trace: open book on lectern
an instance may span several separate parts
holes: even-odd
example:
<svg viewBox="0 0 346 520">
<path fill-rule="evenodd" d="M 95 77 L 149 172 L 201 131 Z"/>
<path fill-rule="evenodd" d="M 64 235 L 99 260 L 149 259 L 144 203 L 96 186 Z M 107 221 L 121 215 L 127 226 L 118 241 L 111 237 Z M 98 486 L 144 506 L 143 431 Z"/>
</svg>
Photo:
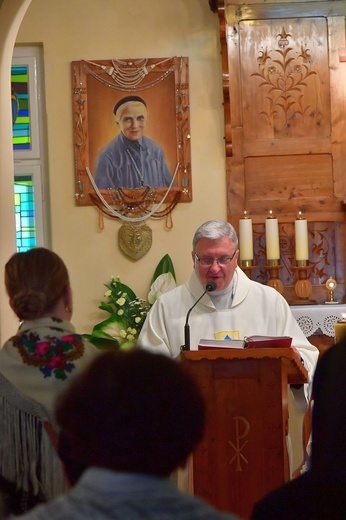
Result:
<svg viewBox="0 0 346 520">
<path fill-rule="evenodd" d="M 248 348 L 291 348 L 292 338 L 288 336 L 268 336 L 254 335 L 252 336 L 245 336 L 244 339 L 229 339 L 225 340 L 205 339 L 200 339 L 198 347 L 198 350 L 216 349 L 225 348 L 237 348 L 241 349 Z"/>
</svg>

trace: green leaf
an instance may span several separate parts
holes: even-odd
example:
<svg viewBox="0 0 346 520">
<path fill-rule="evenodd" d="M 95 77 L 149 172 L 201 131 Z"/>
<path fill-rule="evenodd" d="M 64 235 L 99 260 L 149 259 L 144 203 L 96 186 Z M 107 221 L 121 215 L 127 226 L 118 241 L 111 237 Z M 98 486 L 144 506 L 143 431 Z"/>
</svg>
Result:
<svg viewBox="0 0 346 520">
<path fill-rule="evenodd" d="M 66 375 L 65 371 L 60 369 L 55 369 L 54 372 L 55 377 L 58 379 L 65 380 L 67 376 Z"/>
<path fill-rule="evenodd" d="M 150 284 L 151 285 L 157 278 L 159 276 L 162 274 L 170 272 L 176 282 L 176 278 L 173 263 L 169 255 L 167 253 L 160 261 L 157 266 L 156 268 Z"/>
<path fill-rule="evenodd" d="M 121 344 L 121 346 L 119 348 L 120 350 L 125 351 L 132 349 L 132 348 L 136 347 L 137 343 L 137 340 L 133 340 L 131 341 L 127 341 Z"/>
<path fill-rule="evenodd" d="M 119 350 L 120 346 L 119 342 L 115 339 L 112 338 L 96 337 L 92 335 L 88 334 L 83 334 L 84 339 L 85 338 L 95 346 L 100 349 L 114 349 Z"/>
<path fill-rule="evenodd" d="M 92 335 L 101 337 L 101 336 L 105 337 L 105 334 L 109 336 L 108 330 L 113 330 L 118 331 L 122 329 L 126 330 L 127 326 L 126 321 L 123 317 L 116 314 L 112 314 L 109 318 L 101 322 L 94 326 L 92 333 Z"/>
<path fill-rule="evenodd" d="M 99 309 L 105 310 L 106 311 L 111 314 L 115 313 L 114 312 L 114 310 L 112 306 L 102 301 L 99 307 Z"/>
</svg>

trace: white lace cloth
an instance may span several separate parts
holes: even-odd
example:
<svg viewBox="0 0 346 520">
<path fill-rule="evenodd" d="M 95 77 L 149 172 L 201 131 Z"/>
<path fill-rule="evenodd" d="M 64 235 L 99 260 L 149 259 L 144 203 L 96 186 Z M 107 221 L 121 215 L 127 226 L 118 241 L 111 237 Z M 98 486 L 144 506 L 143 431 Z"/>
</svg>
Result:
<svg viewBox="0 0 346 520">
<path fill-rule="evenodd" d="M 330 337 L 334 337 L 334 326 L 336 321 L 343 317 L 344 313 L 346 316 L 346 305 L 342 304 L 323 304 L 319 305 L 295 305 L 290 307 L 295 318 L 306 337 L 308 337 L 316 333 L 320 332 L 325 335 Z"/>
</svg>

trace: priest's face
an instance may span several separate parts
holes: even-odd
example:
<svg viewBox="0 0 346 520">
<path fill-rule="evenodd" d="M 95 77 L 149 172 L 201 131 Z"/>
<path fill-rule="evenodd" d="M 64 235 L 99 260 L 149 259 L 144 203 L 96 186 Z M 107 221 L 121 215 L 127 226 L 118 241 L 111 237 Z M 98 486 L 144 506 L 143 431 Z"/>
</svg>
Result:
<svg viewBox="0 0 346 520">
<path fill-rule="evenodd" d="M 228 236 L 215 240 L 201 238 L 197 243 L 195 249 L 192 253 L 192 258 L 197 275 L 204 288 L 208 282 L 212 281 L 216 283 L 216 292 L 225 289 L 231 283 L 238 260 L 239 250 L 235 249 L 235 245 Z"/>
</svg>

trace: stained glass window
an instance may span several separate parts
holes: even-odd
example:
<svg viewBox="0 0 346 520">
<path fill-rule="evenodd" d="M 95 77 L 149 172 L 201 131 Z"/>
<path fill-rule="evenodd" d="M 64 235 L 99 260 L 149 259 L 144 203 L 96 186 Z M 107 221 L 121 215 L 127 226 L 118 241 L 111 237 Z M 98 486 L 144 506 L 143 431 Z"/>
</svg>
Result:
<svg viewBox="0 0 346 520">
<path fill-rule="evenodd" d="M 36 246 L 36 235 L 35 212 L 34 189 L 33 180 L 31 175 L 15 176 L 14 191 L 15 214 L 16 228 L 16 234 L 17 252 L 23 252 Z"/>
<path fill-rule="evenodd" d="M 17 252 L 22 252 L 37 246 L 44 246 L 48 239 L 48 211 L 46 205 L 47 197 L 45 185 L 46 159 L 45 148 L 42 142 L 43 132 L 39 129 L 44 127 L 43 115 L 45 114 L 43 80 L 43 59 L 41 47 L 20 47 L 14 49 L 11 71 L 11 94 L 13 129 L 14 173 L 14 202 Z"/>
<path fill-rule="evenodd" d="M 23 65 L 21 66 L 12 66 L 11 73 L 11 85 L 12 89 L 11 93 L 13 128 L 13 147 L 14 151 L 25 150 L 31 150 L 31 131 L 29 101 L 29 80 L 28 65 Z"/>
</svg>

